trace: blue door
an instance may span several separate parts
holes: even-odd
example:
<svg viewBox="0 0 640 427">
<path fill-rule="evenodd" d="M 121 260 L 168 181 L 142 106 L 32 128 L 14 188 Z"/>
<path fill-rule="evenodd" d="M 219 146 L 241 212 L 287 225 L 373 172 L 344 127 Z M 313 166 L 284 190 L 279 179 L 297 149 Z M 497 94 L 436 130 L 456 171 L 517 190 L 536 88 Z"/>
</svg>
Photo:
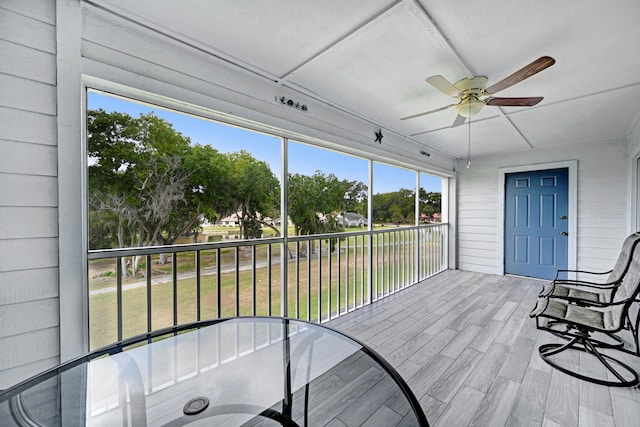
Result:
<svg viewBox="0 0 640 427">
<path fill-rule="evenodd" d="M 505 224 L 504 261 L 505 273 L 538 278 L 553 279 L 557 269 L 567 269 L 568 248 L 568 168 L 557 169 L 507 174 L 505 181 Z"/>
</svg>

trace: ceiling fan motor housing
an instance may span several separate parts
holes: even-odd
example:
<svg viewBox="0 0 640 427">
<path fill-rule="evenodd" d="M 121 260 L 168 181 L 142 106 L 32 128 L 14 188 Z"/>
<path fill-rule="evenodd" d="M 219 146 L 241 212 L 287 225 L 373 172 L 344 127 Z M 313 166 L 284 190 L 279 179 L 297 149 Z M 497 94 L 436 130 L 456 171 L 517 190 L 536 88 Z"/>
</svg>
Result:
<svg viewBox="0 0 640 427">
<path fill-rule="evenodd" d="M 480 98 L 487 95 L 484 91 L 488 80 L 487 77 L 481 76 L 476 76 L 472 78 L 465 78 L 455 83 L 454 86 L 460 90 L 460 103 L 455 106 L 457 113 L 461 116 L 466 117 L 470 117 L 476 114 L 484 107 L 485 102 Z"/>
</svg>

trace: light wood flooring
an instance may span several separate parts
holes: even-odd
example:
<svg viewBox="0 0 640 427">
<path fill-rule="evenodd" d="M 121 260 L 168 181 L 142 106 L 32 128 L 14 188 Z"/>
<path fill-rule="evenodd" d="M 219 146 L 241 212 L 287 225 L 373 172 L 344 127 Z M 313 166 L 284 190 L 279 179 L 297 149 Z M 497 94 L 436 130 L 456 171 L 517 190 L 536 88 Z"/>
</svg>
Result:
<svg viewBox="0 0 640 427">
<path fill-rule="evenodd" d="M 597 385 L 576 379 L 553 369 L 539 358 L 537 349 L 540 344 L 557 340 L 550 334 L 535 329 L 535 322 L 528 315 L 544 282 L 523 278 L 491 275 L 455 270 L 447 271 L 383 300 L 327 323 L 331 327 L 363 341 L 390 362 L 407 382 L 420 402 L 431 426 L 618 426 L 640 426 L 640 388 L 616 388 Z M 623 355 L 625 361 L 640 371 L 640 358 Z M 576 355 L 575 364 L 583 363 L 581 356 Z"/>
</svg>

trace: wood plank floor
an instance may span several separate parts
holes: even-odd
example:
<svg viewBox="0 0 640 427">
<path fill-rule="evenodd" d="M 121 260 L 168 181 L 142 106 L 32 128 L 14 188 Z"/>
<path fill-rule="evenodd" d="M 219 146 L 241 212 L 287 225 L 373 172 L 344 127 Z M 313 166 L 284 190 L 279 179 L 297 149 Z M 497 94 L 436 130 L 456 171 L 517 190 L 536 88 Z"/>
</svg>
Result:
<svg viewBox="0 0 640 427">
<path fill-rule="evenodd" d="M 551 334 L 535 330 L 535 321 L 528 316 L 543 282 L 524 278 L 489 275 L 456 270 L 449 270 L 374 304 L 327 323 L 331 327 L 346 333 L 364 342 L 388 360 L 406 380 L 419 400 L 431 425 L 436 426 L 640 426 L 640 389 L 605 387 L 578 380 L 551 368 L 539 358 L 537 349 L 540 344 L 555 341 Z M 624 360 L 640 372 L 640 358 L 628 356 Z M 583 363 L 581 357 L 568 363 Z"/>
</svg>

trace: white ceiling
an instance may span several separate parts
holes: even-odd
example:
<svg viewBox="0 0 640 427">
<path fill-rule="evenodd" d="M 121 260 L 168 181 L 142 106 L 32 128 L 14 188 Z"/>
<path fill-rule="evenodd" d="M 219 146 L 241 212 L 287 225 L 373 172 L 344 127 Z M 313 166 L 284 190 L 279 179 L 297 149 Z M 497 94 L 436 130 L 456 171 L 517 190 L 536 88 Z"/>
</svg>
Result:
<svg viewBox="0 0 640 427">
<path fill-rule="evenodd" d="M 399 118 L 457 102 L 426 83 L 425 77 L 440 74 L 452 82 L 474 75 L 486 75 L 491 85 L 540 57 L 548 54 L 556 60 L 555 65 L 501 92 L 497 96 L 513 97 L 544 96 L 544 100 L 535 107 L 486 107 L 471 120 L 472 154 L 479 156 L 576 143 L 604 142 L 625 137 L 640 114 L 640 2 L 636 0 L 617 0 L 613 2 L 598 0 L 483 0 L 397 0 L 246 0 L 240 1 L 218 0 L 103 0 L 93 2 L 157 29 L 306 95 L 362 117 L 382 127 L 459 158 L 467 156 L 468 125 L 450 129 L 456 113 L 453 108 L 402 122 Z"/>
</svg>

